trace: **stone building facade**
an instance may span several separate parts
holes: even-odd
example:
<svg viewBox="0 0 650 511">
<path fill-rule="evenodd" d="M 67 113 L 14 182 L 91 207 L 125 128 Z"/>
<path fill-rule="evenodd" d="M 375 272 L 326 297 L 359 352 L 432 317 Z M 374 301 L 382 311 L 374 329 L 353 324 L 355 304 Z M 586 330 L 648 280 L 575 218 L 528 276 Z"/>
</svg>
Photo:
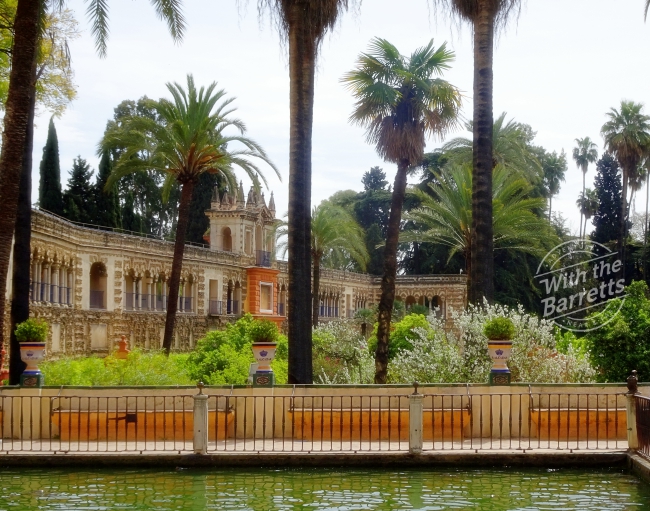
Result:
<svg viewBox="0 0 650 511">
<path fill-rule="evenodd" d="M 169 276 L 173 255 L 173 242 L 79 226 L 36 209 L 32 215 L 31 278 L 31 315 L 45 318 L 52 325 L 47 349 L 51 355 L 105 353 L 113 350 L 121 335 L 126 335 L 133 345 L 146 349 L 160 348 L 163 336 Z M 275 211 L 272 194 L 267 207 L 264 197 L 251 190 L 246 200 L 241 186 L 236 197 L 214 195 L 211 207 L 206 213 L 210 220 L 209 246 L 187 245 L 185 249 L 181 287 L 173 348 L 180 351 L 190 350 L 207 331 L 221 327 L 246 312 L 282 323 L 286 320 L 288 279 L 286 262 L 273 260 Z M 321 274 L 320 311 L 323 320 L 352 317 L 355 311 L 378 303 L 380 294 L 380 278 L 360 273 L 324 269 Z M 397 276 L 396 296 L 408 305 L 418 303 L 429 307 L 446 319 L 451 308 L 461 309 L 466 304 L 466 279 L 464 275 L 423 275 L 419 276 Z M 12 289 L 9 283 L 6 296 L 11 299 Z"/>
</svg>

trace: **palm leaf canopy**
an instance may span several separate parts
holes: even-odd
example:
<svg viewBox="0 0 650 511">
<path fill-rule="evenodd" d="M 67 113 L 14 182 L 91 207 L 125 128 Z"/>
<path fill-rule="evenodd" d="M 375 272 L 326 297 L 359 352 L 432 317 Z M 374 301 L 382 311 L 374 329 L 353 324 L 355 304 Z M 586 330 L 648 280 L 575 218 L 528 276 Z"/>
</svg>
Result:
<svg viewBox="0 0 650 511">
<path fill-rule="evenodd" d="M 605 148 L 615 155 L 620 165 L 626 173 L 634 172 L 650 147 L 650 117 L 642 113 L 643 104 L 623 100 L 621 104 L 620 110 L 613 108 L 607 113 L 608 121 L 602 126 L 601 133 L 605 141 Z"/>
<path fill-rule="evenodd" d="M 575 141 L 577 145 L 573 150 L 573 158 L 582 172 L 586 174 L 589 164 L 596 162 L 598 157 L 597 146 L 588 136 L 583 138 L 576 138 Z"/>
<path fill-rule="evenodd" d="M 379 155 L 395 164 L 404 159 L 414 166 L 422 160 L 426 136 L 433 135 L 440 136 L 456 125 L 461 105 L 461 95 L 458 89 L 437 76 L 447 69 L 454 58 L 454 53 L 446 48 L 445 44 L 435 49 L 432 39 L 426 47 L 418 48 L 408 59 L 400 54 L 394 45 L 383 39 L 376 38 L 371 41 L 369 52 L 361 54 L 356 68 L 341 79 L 356 99 L 355 108 L 350 117 L 350 121 L 366 128 L 366 137 L 369 143 L 374 144 Z"/>
<path fill-rule="evenodd" d="M 182 184 L 189 181 L 195 181 L 203 172 L 223 174 L 230 190 L 237 190 L 237 184 L 233 169 L 238 167 L 244 170 L 257 188 L 260 178 L 266 185 L 266 180 L 255 160 L 266 162 L 279 175 L 277 170 L 264 151 L 254 140 L 244 136 L 246 129 L 242 121 L 231 116 L 235 109 L 230 107 L 235 98 L 225 99 L 225 90 L 215 91 L 216 83 L 197 90 L 192 75 L 187 76 L 187 92 L 180 84 L 166 84 L 173 101 L 163 99 L 151 104 L 159 119 L 141 115 L 132 115 L 119 124 L 111 125 L 98 147 L 98 154 L 117 148 L 123 148 L 106 186 L 110 187 L 123 176 L 136 171 L 151 170 L 167 174 L 164 190 L 168 191 L 174 180 Z M 240 134 L 232 135 L 223 134 L 227 128 L 233 128 Z M 232 144 L 237 144 L 240 149 L 231 149 Z"/>
<path fill-rule="evenodd" d="M 515 121 L 511 119 L 506 122 L 506 112 L 504 112 L 493 122 L 493 168 L 500 165 L 525 177 L 532 182 L 539 182 L 542 178 L 542 166 L 531 145 L 534 134 L 529 126 Z M 444 144 L 441 149 L 450 163 L 458 165 L 472 164 L 473 155 L 473 140 L 463 137 L 457 137 Z M 473 123 L 469 122 L 466 126 L 469 132 L 473 132 Z"/>
<path fill-rule="evenodd" d="M 108 0 L 86 0 L 88 6 L 86 11 L 91 23 L 91 32 L 95 39 L 97 50 L 101 57 L 106 56 L 107 42 L 109 33 L 108 24 L 109 17 Z M 172 38 L 176 41 L 181 41 L 185 29 L 185 19 L 181 9 L 182 0 L 150 0 L 158 17 L 166 22 Z"/>
<path fill-rule="evenodd" d="M 413 188 L 413 192 L 419 199 L 422 205 L 406 215 L 407 220 L 414 222 L 415 230 L 403 232 L 399 241 L 437 243 L 450 247 L 449 259 L 459 252 L 467 256 L 467 251 L 471 249 L 471 230 L 472 178 L 470 165 L 450 165 L 429 185 L 430 189 L 429 193 Z M 557 240 L 547 221 L 536 215 L 534 211 L 544 208 L 546 199 L 528 197 L 532 188 L 528 181 L 505 167 L 498 164 L 493 173 L 493 218 L 494 248 L 518 250 L 535 255 L 543 255 Z"/>
<path fill-rule="evenodd" d="M 472 24 L 476 21 L 479 13 L 479 4 L 481 3 L 488 8 L 496 27 L 505 26 L 511 16 L 518 16 L 521 5 L 521 0 L 432 0 L 433 5 L 441 8 L 463 20 Z"/>
<path fill-rule="evenodd" d="M 320 261 L 326 266 L 339 269 L 346 269 L 351 260 L 355 261 L 364 272 L 369 258 L 365 242 L 365 236 L 363 230 L 349 212 L 337 205 L 325 200 L 312 210 L 311 223 L 311 249 L 314 260 Z M 278 244 L 278 251 L 282 254 L 286 254 L 287 249 L 286 236 L 288 232 L 288 226 L 287 221 L 279 222 L 276 232 L 276 237 L 283 240 Z"/>
</svg>

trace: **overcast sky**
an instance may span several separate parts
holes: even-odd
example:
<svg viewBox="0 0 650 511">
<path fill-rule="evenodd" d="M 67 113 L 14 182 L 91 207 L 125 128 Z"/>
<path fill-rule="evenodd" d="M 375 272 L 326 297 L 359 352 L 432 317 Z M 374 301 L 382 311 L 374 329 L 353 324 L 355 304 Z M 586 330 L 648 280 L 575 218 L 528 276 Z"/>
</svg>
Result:
<svg viewBox="0 0 650 511">
<path fill-rule="evenodd" d="M 236 98 L 237 115 L 247 124 L 248 135 L 260 143 L 281 171 L 282 183 L 268 169 L 269 188 L 275 192 L 278 217 L 287 210 L 289 127 L 289 83 L 287 57 L 278 34 L 266 17 L 258 18 L 257 0 L 186 0 L 184 10 L 188 28 L 183 42 L 175 45 L 148 1 L 110 0 L 110 35 L 107 58 L 101 60 L 96 54 L 82 0 L 69 0 L 68 5 L 75 12 L 83 35 L 70 45 L 79 96 L 56 122 L 64 187 L 73 158 L 79 154 L 97 169 L 96 146 L 116 105 L 126 99 L 169 97 L 164 84 L 173 80 L 185 85 L 186 75 L 191 72 L 199 86 L 215 82 Z M 551 151 L 566 151 L 570 166 L 559 195 L 553 201 L 553 208 L 561 211 L 576 234 L 580 219 L 575 203 L 582 186 L 582 177 L 571 157 L 575 138 L 589 136 L 602 148 L 601 127 L 610 108 L 619 106 L 622 98 L 648 104 L 650 79 L 646 58 L 650 44 L 650 26 L 643 21 L 644 0 L 530 0 L 523 3 L 522 14 L 499 35 L 494 57 L 494 115 L 507 111 L 508 117 L 531 125 L 537 133 L 536 143 Z M 385 38 L 407 55 L 433 38 L 436 45 L 446 42 L 457 56 L 445 78 L 465 92 L 464 117 L 472 117 L 473 54 L 470 30 L 431 10 L 427 0 L 364 0 L 357 12 L 344 13 L 337 29 L 323 43 L 317 74 L 313 138 L 313 205 L 342 189 L 362 190 L 361 175 L 374 166 L 382 166 L 392 184 L 396 166 L 381 160 L 365 141 L 363 130 L 347 122 L 354 101 L 339 81 L 342 75 L 353 68 L 360 52 L 365 51 L 372 36 Z M 37 198 L 38 168 L 47 134 L 48 113 L 43 111 L 37 119 L 34 148 L 34 197 Z M 593 186 L 595 164 L 587 174 L 587 186 Z M 441 146 L 441 140 L 429 140 L 427 150 Z M 446 138 L 468 134 L 461 129 Z M 638 200 L 637 210 L 644 208 L 644 200 Z"/>
</svg>

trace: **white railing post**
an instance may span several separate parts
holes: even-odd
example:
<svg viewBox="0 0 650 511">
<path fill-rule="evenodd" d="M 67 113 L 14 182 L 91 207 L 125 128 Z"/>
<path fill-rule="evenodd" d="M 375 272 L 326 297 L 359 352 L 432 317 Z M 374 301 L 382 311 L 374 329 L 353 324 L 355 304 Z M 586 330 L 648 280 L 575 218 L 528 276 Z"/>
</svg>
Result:
<svg viewBox="0 0 650 511">
<path fill-rule="evenodd" d="M 637 371 L 633 370 L 631 375 L 627 379 L 628 394 L 626 394 L 627 428 L 628 449 L 638 449 L 639 445 L 636 423 L 636 401 L 635 396 L 638 391 L 638 384 Z"/>
<path fill-rule="evenodd" d="M 418 393 L 418 383 L 415 381 L 414 386 L 415 389 L 413 394 L 409 395 L 409 452 L 413 454 L 418 454 L 422 453 L 423 441 L 423 395 Z"/>
<path fill-rule="evenodd" d="M 193 449 L 196 454 L 207 454 L 208 440 L 208 396 L 203 393 L 204 384 L 200 381 L 197 386 L 199 389 L 199 394 L 193 396 L 194 401 L 193 416 Z"/>
</svg>

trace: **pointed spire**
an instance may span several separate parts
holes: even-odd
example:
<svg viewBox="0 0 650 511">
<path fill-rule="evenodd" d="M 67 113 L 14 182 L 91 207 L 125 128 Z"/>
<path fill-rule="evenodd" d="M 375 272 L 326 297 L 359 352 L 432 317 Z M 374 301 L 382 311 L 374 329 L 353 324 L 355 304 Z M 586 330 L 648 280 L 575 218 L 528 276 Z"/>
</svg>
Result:
<svg viewBox="0 0 650 511">
<path fill-rule="evenodd" d="M 255 204 L 255 196 L 253 187 L 251 186 L 248 193 L 247 200 L 247 205 L 246 203 L 247 208 L 252 208 Z"/>
<path fill-rule="evenodd" d="M 262 191 L 261 197 L 261 201 L 264 206 L 266 206 L 266 203 L 264 194 Z"/>
<path fill-rule="evenodd" d="M 237 198 L 237 202 L 238 206 L 240 205 L 244 206 L 244 196 L 243 183 L 240 179 L 240 181 Z"/>
<path fill-rule="evenodd" d="M 275 214 L 276 209 L 273 192 L 271 192 L 268 209 L 273 213 Z"/>
<path fill-rule="evenodd" d="M 230 204 L 230 198 L 227 191 L 225 191 L 222 199 L 221 204 L 222 206 L 226 206 Z"/>
<path fill-rule="evenodd" d="M 221 203 L 219 196 L 219 191 L 217 186 L 213 187 L 213 191 L 211 201 L 211 208 L 213 209 L 217 209 L 220 207 Z"/>
</svg>

